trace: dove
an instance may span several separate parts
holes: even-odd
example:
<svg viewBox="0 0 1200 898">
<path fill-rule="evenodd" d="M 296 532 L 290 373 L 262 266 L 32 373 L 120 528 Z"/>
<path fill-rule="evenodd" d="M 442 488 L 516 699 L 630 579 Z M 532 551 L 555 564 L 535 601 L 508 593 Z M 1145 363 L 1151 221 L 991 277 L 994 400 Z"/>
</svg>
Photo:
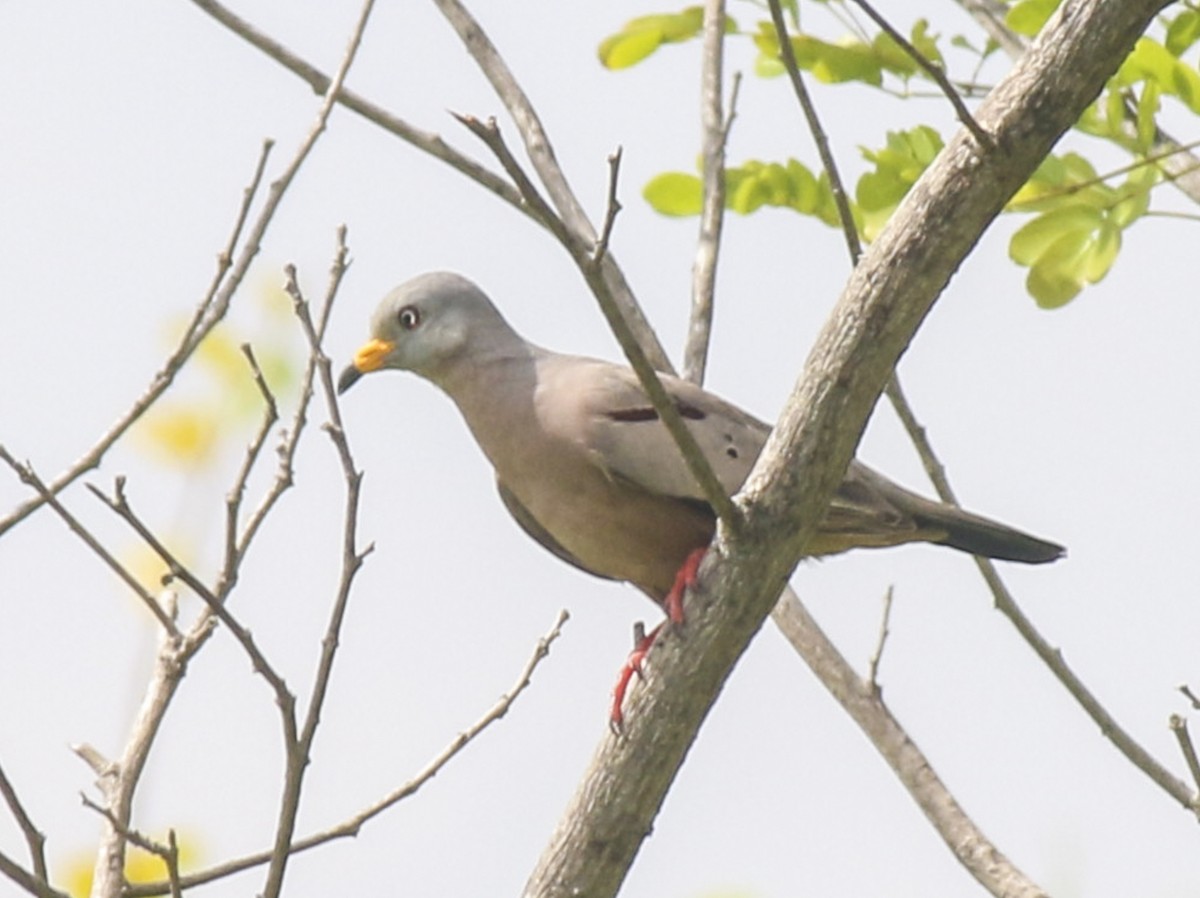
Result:
<svg viewBox="0 0 1200 898">
<path fill-rule="evenodd" d="M 633 584 L 661 606 L 671 622 L 682 623 L 682 598 L 715 531 L 716 517 L 633 371 L 626 365 L 548 350 L 529 342 L 512 328 L 486 294 L 469 279 L 452 272 L 431 272 L 416 277 L 388 292 L 372 315 L 369 338 L 339 378 L 338 391 L 342 394 L 367 373 L 390 369 L 407 370 L 433 383 L 452 399 L 494 470 L 500 499 L 519 527 L 558 558 L 595 576 Z M 812 556 L 916 542 L 932 543 L 995 559 L 1036 564 L 1053 561 L 1064 554 L 1063 547 L 978 515 L 917 495 L 854 459 L 805 553 Z M 740 489 L 767 440 L 771 427 L 736 406 L 695 384 L 664 373 L 659 379 L 724 488 L 732 495 Z M 614 699 L 612 723 L 619 727 L 624 688 L 659 631 L 643 638 L 623 670 Z"/>
</svg>

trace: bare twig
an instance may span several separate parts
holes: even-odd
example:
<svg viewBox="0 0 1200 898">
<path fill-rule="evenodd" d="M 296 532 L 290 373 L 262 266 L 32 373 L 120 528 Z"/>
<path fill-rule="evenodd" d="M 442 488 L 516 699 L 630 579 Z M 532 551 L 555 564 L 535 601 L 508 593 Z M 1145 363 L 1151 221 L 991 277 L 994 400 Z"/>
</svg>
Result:
<svg viewBox="0 0 1200 898">
<path fill-rule="evenodd" d="M 1008 618 L 1026 642 L 1100 729 L 1102 734 L 1132 763 L 1185 808 L 1200 813 L 1200 795 L 1163 766 L 1115 719 L 1066 662 L 1061 650 L 1051 646 L 1020 608 L 988 559 L 976 557 L 976 562 L 995 599 L 995 607 Z"/>
<path fill-rule="evenodd" d="M 331 677 L 341 631 L 355 576 L 371 548 L 358 553 L 356 529 L 362 475 L 356 470 L 341 422 L 330 364 L 321 347 L 321 335 L 314 323 L 297 281 L 294 266 L 286 268 L 285 289 L 293 299 L 294 309 L 310 347 L 309 373 L 319 372 L 332 423 L 326 429 L 338 452 L 347 486 L 344 519 L 341 574 L 329 622 L 324 637 L 307 712 L 298 733 L 288 733 L 285 741 L 286 761 L 283 792 L 280 799 L 275 838 L 267 873 L 264 895 L 273 898 L 279 895 L 294 836 L 303 781 Z M 339 266 L 344 267 L 344 253 L 339 252 L 323 309 L 319 316 L 323 328 L 340 282 Z M 367 1 L 350 55 L 360 35 L 372 2 Z M 339 231 L 339 247 L 344 248 L 345 229 Z"/>
<path fill-rule="evenodd" d="M 1178 687 L 1179 691 L 1187 698 L 1194 710 L 1200 710 L 1200 697 L 1196 696 L 1187 684 L 1184 684 Z"/>
<path fill-rule="evenodd" d="M 1196 749 L 1187 727 L 1187 721 L 1182 715 L 1172 714 L 1169 719 L 1169 725 L 1177 740 L 1192 777 L 1195 786 L 1200 790 L 1200 759 L 1198 759 Z M 1200 804 L 1193 806 L 1192 810 L 1200 814 Z"/>
<path fill-rule="evenodd" d="M 26 892 L 39 898 L 72 898 L 72 896 L 51 887 L 47 882 L 25 869 L 17 862 L 0 851 L 0 873 Z"/>
<path fill-rule="evenodd" d="M 269 202 L 257 220 L 251 236 L 231 275 L 229 259 L 240 236 L 251 205 L 262 179 L 272 142 L 266 140 L 261 151 L 251 183 L 246 189 L 228 244 L 219 257 L 217 272 L 208 290 L 198 306 L 178 345 L 142 394 L 85 453 L 45 487 L 49 495 L 57 495 L 84 473 L 96 467 L 113 444 L 153 405 L 169 386 L 199 343 L 224 316 L 234 291 L 241 282 L 272 217 L 286 183 L 273 203 Z M 22 504 L 0 521 L 0 535 L 46 503 L 46 497 L 41 495 Z"/>
<path fill-rule="evenodd" d="M 613 228 L 617 217 L 622 208 L 618 195 L 619 174 L 622 155 L 622 150 L 619 146 L 608 158 L 609 172 L 606 209 L 600 233 L 590 255 L 590 264 L 597 267 L 603 260 L 608 251 Z"/>
<path fill-rule="evenodd" d="M 732 111 L 727 121 L 723 108 L 723 52 L 726 15 L 724 0 L 706 0 L 704 10 L 701 85 L 701 110 L 703 198 L 698 237 L 692 272 L 692 302 L 682 370 L 683 378 L 699 384 L 704 382 L 714 312 L 716 277 L 725 207 L 725 151 Z"/>
<path fill-rule="evenodd" d="M 19 463 L 0 445 L 0 458 L 12 468 L 23 482 L 29 485 L 38 493 L 41 502 L 48 504 L 62 519 L 73 533 L 77 536 L 129 587 L 172 638 L 178 640 L 181 636 L 176 624 L 133 574 L 110 553 L 88 528 L 84 525 L 61 504 L 54 494 L 52 488 L 43 482 L 30 465 Z"/>
<path fill-rule="evenodd" d="M 960 121 L 973 135 L 981 147 L 989 149 L 994 147 L 994 141 L 980 126 L 974 118 L 941 67 L 927 58 L 898 31 L 866 0 L 853 0 L 867 15 L 867 16 L 914 60 L 935 82 L 953 106 Z"/>
<path fill-rule="evenodd" d="M 87 485 L 89 490 L 133 529 L 152 551 L 166 564 L 171 575 L 187 585 L 205 604 L 208 610 L 224 624 L 250 658 L 255 671 L 261 674 L 274 691 L 278 703 L 285 716 L 295 700 L 281 676 L 270 663 L 255 642 L 249 630 L 241 624 L 227 607 L 223 597 L 217 595 L 169 549 L 131 507 L 126 496 L 124 477 L 117 477 L 113 497 L 109 497 L 91 484 Z"/>
<path fill-rule="evenodd" d="M 27 843 L 35 879 L 48 885 L 48 874 L 45 857 L 45 836 L 31 820 L 1 765 L 0 767 L 0 791 Z"/>
<path fill-rule="evenodd" d="M 238 527 L 239 515 L 248 480 L 254 468 L 271 429 L 278 420 L 278 404 L 259 366 L 251 345 L 244 342 L 241 349 L 251 368 L 255 382 L 264 401 L 264 410 L 262 422 L 248 445 L 242 464 L 226 497 L 225 545 L 223 566 L 214 591 L 218 597 L 228 592 L 236 581 L 239 557 L 238 548 Z"/>
<path fill-rule="evenodd" d="M 112 827 L 118 830 L 123 838 L 137 847 L 160 858 L 168 870 L 168 882 L 172 898 L 182 898 L 182 888 L 180 883 L 179 854 L 175 833 L 173 829 L 168 832 L 168 843 L 163 845 L 135 829 L 126 825 L 115 816 L 111 810 L 92 801 L 85 793 L 80 796 L 84 806 L 105 818 Z"/>
<path fill-rule="evenodd" d="M 821 159 L 823 168 L 829 177 L 831 192 L 843 227 L 843 231 L 852 259 L 856 265 L 862 253 L 861 243 L 850 207 L 848 198 L 826 135 L 806 87 L 791 43 L 779 0 L 767 0 L 780 49 L 780 56 L 788 75 Z"/>
<path fill-rule="evenodd" d="M 293 483 L 294 458 L 307 422 L 307 410 L 311 400 L 316 361 L 310 356 L 301 381 L 297 406 L 278 452 L 278 467 L 274 482 L 250 514 L 237 539 L 233 555 L 227 555 L 222 575 L 213 593 L 222 598 L 233 585 L 229 577 L 235 574 L 240 560 L 245 554 L 263 522 L 282 495 Z M 333 298 L 349 265 L 346 228 L 343 224 L 337 230 L 335 251 L 330 270 L 330 277 L 326 298 L 317 327 L 319 336 L 323 338 Z"/>
<path fill-rule="evenodd" d="M 383 812 L 416 792 L 435 777 L 455 757 L 489 727 L 505 716 L 521 694 L 530 684 L 535 671 L 548 655 L 551 646 L 558 638 L 570 615 L 562 609 L 550 630 L 541 637 L 513 686 L 480 718 L 459 734 L 411 779 L 351 817 L 333 826 L 292 843 L 288 849 L 292 855 L 341 838 L 356 836 L 364 825 Z M 269 862 L 274 851 L 260 852 L 220 864 L 211 868 L 182 876 L 180 881 L 183 888 L 199 886 Z M 148 898 L 166 893 L 170 887 L 168 882 L 130 884 L 123 898 Z"/>
<path fill-rule="evenodd" d="M 867 689 L 872 696 L 879 697 L 882 691 L 878 681 L 878 672 L 887 640 L 890 634 L 890 617 L 893 601 L 894 588 L 890 584 L 884 596 L 878 639 L 874 650 L 868 661 L 868 674 L 866 680 Z"/>
</svg>

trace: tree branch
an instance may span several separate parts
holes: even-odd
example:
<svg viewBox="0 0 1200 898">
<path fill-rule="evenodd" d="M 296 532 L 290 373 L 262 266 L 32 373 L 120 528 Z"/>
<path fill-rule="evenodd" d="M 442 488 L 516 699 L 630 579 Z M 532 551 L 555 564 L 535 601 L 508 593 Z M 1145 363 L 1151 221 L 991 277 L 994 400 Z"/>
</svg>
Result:
<svg viewBox="0 0 1200 898">
<path fill-rule="evenodd" d="M 45 859 L 45 836 L 31 820 L 1 765 L 0 768 L 0 793 L 3 797 L 25 839 L 33 866 L 32 877 L 39 885 L 49 887 L 48 872 Z"/>
<path fill-rule="evenodd" d="M 702 66 L 700 83 L 701 109 L 703 199 L 697 244 L 692 273 L 692 302 L 682 372 L 684 378 L 698 384 L 704 382 L 714 312 L 716 277 L 725 207 L 725 151 L 735 103 L 738 82 L 735 77 L 728 121 L 723 110 L 723 51 L 726 16 L 724 0 L 706 0 L 704 7 Z"/>
</svg>

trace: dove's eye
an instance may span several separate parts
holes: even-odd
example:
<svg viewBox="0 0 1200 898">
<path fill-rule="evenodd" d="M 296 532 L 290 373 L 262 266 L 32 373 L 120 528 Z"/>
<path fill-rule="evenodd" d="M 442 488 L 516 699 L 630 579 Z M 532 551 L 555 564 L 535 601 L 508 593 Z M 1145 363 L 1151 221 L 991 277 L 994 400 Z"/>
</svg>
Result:
<svg viewBox="0 0 1200 898">
<path fill-rule="evenodd" d="M 413 330 L 420 324 L 420 314 L 417 308 L 413 306 L 405 306 L 398 311 L 397 316 L 398 323 L 405 330 Z"/>
</svg>

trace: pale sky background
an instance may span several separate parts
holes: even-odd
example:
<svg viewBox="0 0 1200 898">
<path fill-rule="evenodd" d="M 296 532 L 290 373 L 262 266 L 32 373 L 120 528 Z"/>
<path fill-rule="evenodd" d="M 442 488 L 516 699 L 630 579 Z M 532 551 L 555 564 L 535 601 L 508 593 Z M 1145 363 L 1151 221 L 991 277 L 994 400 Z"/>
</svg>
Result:
<svg viewBox="0 0 1200 898">
<path fill-rule="evenodd" d="M 606 727 L 609 691 L 636 621 L 658 615 L 636 590 L 591 579 L 554 560 L 506 519 L 484 461 L 446 397 L 410 376 L 366 379 L 342 402 L 353 448 L 366 477 L 359 534 L 378 545 L 358 580 L 305 792 L 300 834 L 338 822 L 406 780 L 507 688 L 562 606 L 573 618 L 517 707 L 419 793 L 346 840 L 293 860 L 287 894 L 517 895 Z M 1195 223 L 1157 218 L 1132 230 L 1113 274 L 1062 311 L 1039 311 L 1005 252 L 1011 220 L 999 222 L 953 281 L 901 364 L 900 376 L 967 506 L 1068 545 L 1069 558 L 1048 568 L 1002 567 L 1026 611 L 1121 722 L 1180 777 L 1186 775 L 1166 719 L 1187 709 L 1175 686 L 1200 683 L 1195 506 L 1200 498 Z M 276 138 L 275 174 L 310 126 L 318 102 L 305 85 L 185 2 L 0 3 L 0 442 L 49 478 L 82 452 L 151 380 L 177 323 L 203 294 L 264 137 Z M 1056 896 L 1185 896 L 1200 890 L 1195 821 L 1114 750 L 996 611 L 969 558 L 949 550 L 913 546 L 804 564 L 792 581 L 851 660 L 864 670 L 878 630 L 882 594 L 894 585 L 896 602 L 881 677 L 891 707 L 974 819 L 1017 865 Z M 980 895 L 864 738 L 769 625 L 739 665 L 697 741 L 622 892 L 630 898 Z M 337 303 L 326 347 L 341 366 L 365 336 L 367 316 L 385 289 L 421 271 L 447 267 L 473 276 L 532 341 L 614 359 L 619 351 L 566 255 L 532 224 L 447 168 L 340 109 L 278 214 L 230 324 L 234 338 L 296 343 L 291 319 L 263 317 L 258 296 L 291 260 L 314 297 L 324 284 L 336 226 L 347 223 L 354 262 Z M 117 580 L 45 509 L 0 539 L 0 762 L 44 832 L 55 872 L 92 848 L 99 821 L 78 802 L 94 777 L 67 747 L 82 741 L 117 756 L 149 669 L 154 629 Z M 671 5 L 490 2 L 473 6 L 538 107 L 570 179 L 595 218 L 602 212 L 608 152 L 625 147 L 614 251 L 672 353 L 683 341 L 695 222 L 662 219 L 640 201 L 641 184 L 660 170 L 691 170 L 697 153 L 697 44 L 671 48 L 630 72 L 604 72 L 594 47 L 628 18 Z M 226 632 L 218 633 L 191 668 L 155 749 L 138 800 L 135 825 L 157 835 L 174 826 L 208 865 L 270 844 L 283 764 L 273 696 Z M 785 212 L 729 219 L 708 385 L 768 420 L 778 411 L 849 269 L 838 233 Z M 232 607 L 305 699 L 335 586 L 342 504 L 341 474 L 328 440 L 313 427 L 298 460 L 296 481 L 247 562 Z M 491 164 L 446 110 L 502 116 L 502 107 L 431 4 L 380 2 L 348 85 Z M 123 472 L 131 499 L 153 525 L 200 541 L 209 571 L 242 436 L 219 466 L 189 482 L 126 439 L 87 480 L 106 488 Z M 734 42 L 730 65 L 747 70 L 730 159 L 816 158 L 784 83 L 751 76 L 752 50 Z M 834 145 L 851 178 L 860 170 L 857 145 L 880 146 L 885 130 L 923 121 L 950 127 L 943 101 L 897 102 L 856 86 L 815 91 Z M 341 56 L 358 4 L 241 2 L 236 10 L 331 72 Z M 904 484 L 930 491 L 889 409 L 879 409 L 859 456 Z M 899 25 L 926 14 L 941 34 L 977 33 L 950 2 L 908 0 L 888 10 Z M 79 484 L 63 500 L 121 554 L 135 542 Z M 255 894 L 263 880 L 259 870 L 204 889 L 211 896 Z M 0 811 L 0 851 L 27 859 L 16 825 Z M 5 513 L 28 493 L 8 471 L 0 471 L 0 505 Z M 193 370 L 174 395 L 206 396 L 205 372 Z M 730 12 L 750 27 L 759 8 L 735 3 Z M 1182 141 L 1195 138 L 1195 122 L 1177 116 Z M 1155 206 L 1189 209 L 1164 189 Z"/>
</svg>

